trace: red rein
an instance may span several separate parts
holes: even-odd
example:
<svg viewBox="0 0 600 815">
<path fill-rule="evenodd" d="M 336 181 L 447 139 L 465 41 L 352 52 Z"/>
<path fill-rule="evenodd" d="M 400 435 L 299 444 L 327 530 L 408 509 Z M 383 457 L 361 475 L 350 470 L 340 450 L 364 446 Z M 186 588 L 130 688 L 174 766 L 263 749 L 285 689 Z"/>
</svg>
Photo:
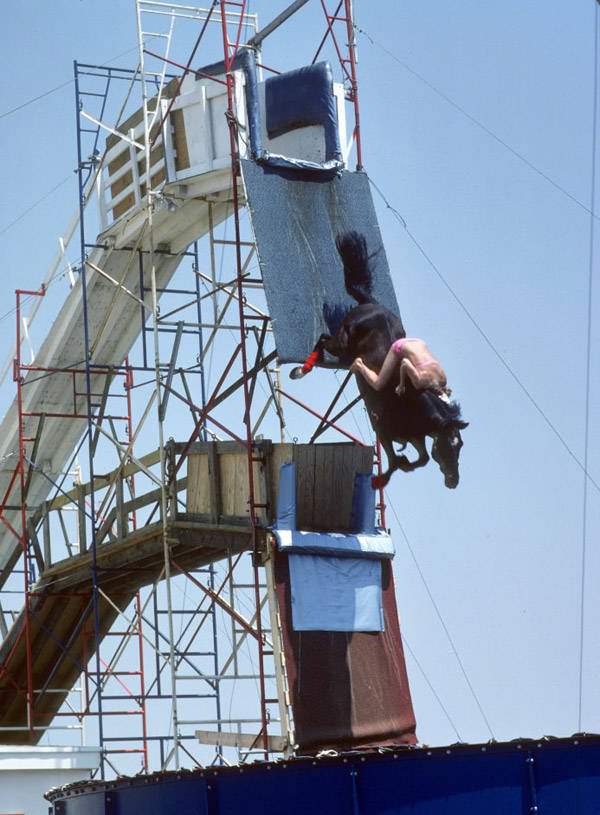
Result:
<svg viewBox="0 0 600 815">
<path fill-rule="evenodd" d="M 317 362 L 319 357 L 319 351 L 315 350 L 309 354 L 302 367 L 303 374 L 309 373 Z"/>
</svg>

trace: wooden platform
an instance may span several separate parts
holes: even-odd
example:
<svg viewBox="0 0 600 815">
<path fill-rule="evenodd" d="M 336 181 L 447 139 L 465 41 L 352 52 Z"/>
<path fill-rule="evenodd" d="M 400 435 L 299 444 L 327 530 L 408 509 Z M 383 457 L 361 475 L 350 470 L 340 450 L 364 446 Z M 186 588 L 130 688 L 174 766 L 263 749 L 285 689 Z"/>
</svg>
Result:
<svg viewBox="0 0 600 815">
<path fill-rule="evenodd" d="M 95 653 L 92 576 L 93 554 L 88 548 L 81 552 L 56 563 L 49 563 L 50 541 L 35 539 L 41 573 L 30 599 L 29 615 L 21 611 L 0 647 L 0 742 L 10 744 L 36 744 L 61 707 L 86 664 Z M 230 555 L 251 550 L 252 538 L 248 509 L 247 461 L 245 448 L 231 441 L 193 444 L 187 456 L 187 475 L 177 480 L 174 491 L 183 495 L 173 502 L 168 522 L 168 539 L 173 573 L 199 568 Z M 350 444 L 282 445 L 267 441 L 257 444 L 255 469 L 256 501 L 264 506 L 256 509 L 259 517 L 258 546 L 264 548 L 275 511 L 280 464 L 294 460 L 297 466 L 297 515 L 299 528 L 341 530 L 350 528 L 352 492 L 356 472 L 371 472 L 373 449 Z M 164 568 L 164 548 L 161 522 L 154 522 L 133 531 L 129 527 L 130 514 L 157 501 L 157 489 L 125 502 L 122 489 L 116 489 L 119 500 L 97 532 L 96 561 L 100 641 L 107 634 L 121 610 L 125 610 L 139 589 L 161 579 Z M 26 730 L 24 690 L 27 686 L 27 637 L 31 644 L 35 721 L 36 730 Z M 91 485 L 83 485 L 58 497 L 47 509 L 53 512 L 76 500 L 85 508 L 81 496 L 89 495 Z M 116 474 L 110 473 L 97 480 L 96 489 L 104 487 Z M 174 444 L 171 449 L 174 454 L 183 451 L 184 445 Z M 157 459 L 154 453 L 143 458 L 146 465 Z M 124 479 L 134 465 L 128 465 L 119 476 Z"/>
</svg>

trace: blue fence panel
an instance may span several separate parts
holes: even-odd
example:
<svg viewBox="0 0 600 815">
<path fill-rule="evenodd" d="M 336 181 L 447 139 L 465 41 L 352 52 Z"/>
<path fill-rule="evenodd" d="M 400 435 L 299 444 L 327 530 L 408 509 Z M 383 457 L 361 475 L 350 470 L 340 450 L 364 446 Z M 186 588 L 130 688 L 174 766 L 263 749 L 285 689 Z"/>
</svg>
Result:
<svg viewBox="0 0 600 815">
<path fill-rule="evenodd" d="M 208 768 L 201 772 L 183 772 L 179 780 L 174 774 L 120 780 L 113 782 L 91 782 L 81 790 L 53 793 L 53 815 L 265 815 L 433 815 L 465 815 L 478 812 L 487 815 L 600 815 L 600 737 L 576 737 L 539 742 L 524 742 L 399 751 L 382 755 L 375 753 L 352 753 L 342 756 L 253 765 L 241 768 Z"/>
</svg>

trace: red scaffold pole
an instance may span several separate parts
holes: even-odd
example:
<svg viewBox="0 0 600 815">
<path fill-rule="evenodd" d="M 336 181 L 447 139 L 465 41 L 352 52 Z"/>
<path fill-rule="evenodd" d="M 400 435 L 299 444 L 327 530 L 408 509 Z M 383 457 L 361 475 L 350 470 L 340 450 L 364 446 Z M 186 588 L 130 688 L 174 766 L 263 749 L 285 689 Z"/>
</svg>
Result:
<svg viewBox="0 0 600 815">
<path fill-rule="evenodd" d="M 46 288 L 42 286 L 38 291 L 16 289 L 16 349 L 15 374 L 17 389 L 18 430 L 18 472 L 20 496 L 20 539 L 23 551 L 24 598 L 25 618 L 24 622 L 26 655 L 26 703 L 27 725 L 31 736 L 33 736 L 33 713 L 34 699 L 32 657 L 30 592 L 29 578 L 26 489 L 25 471 L 26 453 L 23 401 L 23 380 L 21 369 L 21 296 L 37 296 L 44 297 Z"/>
<path fill-rule="evenodd" d="M 352 0 L 345 0 L 345 18 L 348 40 L 348 49 L 350 66 L 351 88 L 351 98 L 354 108 L 355 121 L 354 136 L 356 145 L 357 157 L 357 161 L 356 170 L 363 170 L 359 102 L 356 62 L 356 53 L 355 37 L 352 13 Z"/>
</svg>

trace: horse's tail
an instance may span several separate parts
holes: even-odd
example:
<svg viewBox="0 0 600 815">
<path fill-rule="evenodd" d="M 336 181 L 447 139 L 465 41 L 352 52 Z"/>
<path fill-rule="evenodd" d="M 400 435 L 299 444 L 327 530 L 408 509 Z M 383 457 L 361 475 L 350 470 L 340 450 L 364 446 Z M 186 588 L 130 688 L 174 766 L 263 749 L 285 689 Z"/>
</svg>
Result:
<svg viewBox="0 0 600 815">
<path fill-rule="evenodd" d="M 343 262 L 345 286 L 348 293 L 360 304 L 374 302 L 371 296 L 372 282 L 372 275 L 365 236 L 355 231 L 350 231 L 338 235 L 336 239 L 336 246 Z"/>
</svg>

